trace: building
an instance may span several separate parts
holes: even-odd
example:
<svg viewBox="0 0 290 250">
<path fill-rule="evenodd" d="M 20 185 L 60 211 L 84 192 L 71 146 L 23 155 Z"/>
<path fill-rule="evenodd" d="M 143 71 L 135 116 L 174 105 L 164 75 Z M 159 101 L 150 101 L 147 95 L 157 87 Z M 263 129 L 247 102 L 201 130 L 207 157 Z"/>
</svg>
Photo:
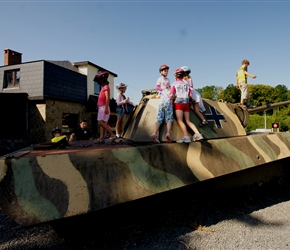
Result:
<svg viewBox="0 0 290 250">
<path fill-rule="evenodd" d="M 109 82 L 111 90 L 111 103 L 114 104 L 114 79 L 118 75 L 108 70 L 88 61 L 77 62 L 40 60 L 22 63 L 22 54 L 9 49 L 4 49 L 4 66 L 0 66 L 0 90 L 1 102 L 0 114 L 5 124 L 2 121 L 0 132 L 0 148 L 7 147 L 7 140 L 9 145 L 13 144 L 27 145 L 50 141 L 52 129 L 57 126 L 61 128 L 63 132 L 68 134 L 74 131 L 78 126 L 78 122 L 80 118 L 86 118 L 90 128 L 97 134 L 96 113 L 96 103 L 100 89 L 99 85 L 92 80 L 99 70 L 105 70 L 109 72 Z"/>
</svg>

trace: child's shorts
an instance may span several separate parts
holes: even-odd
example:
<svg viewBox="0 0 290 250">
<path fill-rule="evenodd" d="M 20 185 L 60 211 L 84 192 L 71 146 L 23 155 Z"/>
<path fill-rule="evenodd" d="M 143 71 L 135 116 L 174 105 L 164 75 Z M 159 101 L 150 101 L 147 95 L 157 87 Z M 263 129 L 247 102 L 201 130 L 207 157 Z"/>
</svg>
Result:
<svg viewBox="0 0 290 250">
<path fill-rule="evenodd" d="M 107 106 L 103 105 L 102 106 L 98 106 L 98 113 L 97 120 L 99 121 L 103 120 L 102 121 L 108 122 L 108 121 L 110 117 L 110 108 L 108 107 L 109 112 L 107 113 L 109 114 L 105 114 L 105 107 Z"/>
</svg>

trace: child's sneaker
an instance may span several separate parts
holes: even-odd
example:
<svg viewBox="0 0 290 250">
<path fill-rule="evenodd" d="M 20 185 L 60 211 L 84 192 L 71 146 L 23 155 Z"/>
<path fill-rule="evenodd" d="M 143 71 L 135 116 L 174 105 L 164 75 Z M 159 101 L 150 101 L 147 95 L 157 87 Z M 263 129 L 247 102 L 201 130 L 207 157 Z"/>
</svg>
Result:
<svg viewBox="0 0 290 250">
<path fill-rule="evenodd" d="M 180 143 L 190 143 L 191 141 L 191 140 L 189 136 L 184 136 L 175 142 Z"/>
<path fill-rule="evenodd" d="M 160 142 L 156 134 L 153 133 L 150 137 L 153 142 L 156 143 L 160 143 Z"/>
<path fill-rule="evenodd" d="M 194 134 L 193 139 L 193 141 L 200 141 L 204 139 L 202 135 L 203 134 Z"/>
</svg>

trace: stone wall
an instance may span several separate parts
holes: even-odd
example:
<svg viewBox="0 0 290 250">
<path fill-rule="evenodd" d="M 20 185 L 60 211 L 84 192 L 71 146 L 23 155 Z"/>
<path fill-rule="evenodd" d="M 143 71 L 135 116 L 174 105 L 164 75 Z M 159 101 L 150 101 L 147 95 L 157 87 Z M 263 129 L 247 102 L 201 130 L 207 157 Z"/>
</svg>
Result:
<svg viewBox="0 0 290 250">
<path fill-rule="evenodd" d="M 51 132 L 53 128 L 57 127 L 61 128 L 66 135 L 69 136 L 71 132 L 79 126 L 79 119 L 83 118 L 87 119 L 88 123 L 88 128 L 92 131 L 94 138 L 98 138 L 99 130 L 97 122 L 97 111 L 87 111 L 87 107 L 86 104 L 78 103 L 73 103 L 71 102 L 48 99 L 42 102 L 38 102 L 31 100 L 29 101 L 28 116 L 28 125 L 27 138 L 10 140 L 11 139 L 0 139 L 0 156 L 20 149 L 29 146 L 34 145 L 45 142 L 49 142 L 51 140 L 52 136 Z M 75 126 L 67 129 L 64 128 L 63 125 L 64 114 L 72 114 L 77 117 L 76 121 Z M 110 120 L 109 120 L 112 130 L 115 131 L 116 113 L 112 111 Z M 123 129 L 129 116 L 125 115 L 123 122 Z"/>
<path fill-rule="evenodd" d="M 31 124 L 30 140 L 33 144 L 51 140 L 52 136 L 51 132 L 53 128 L 58 127 L 63 129 L 63 114 L 72 114 L 77 116 L 78 118 L 76 122 L 74 127 L 70 128 L 72 130 L 77 128 L 78 124 L 79 118 L 86 118 L 88 121 L 88 125 L 91 130 L 92 127 L 91 112 L 86 112 L 86 105 L 84 104 L 68 102 L 64 101 L 60 101 L 48 99 L 42 104 L 36 104 L 31 107 L 31 112 L 29 124 Z"/>
</svg>

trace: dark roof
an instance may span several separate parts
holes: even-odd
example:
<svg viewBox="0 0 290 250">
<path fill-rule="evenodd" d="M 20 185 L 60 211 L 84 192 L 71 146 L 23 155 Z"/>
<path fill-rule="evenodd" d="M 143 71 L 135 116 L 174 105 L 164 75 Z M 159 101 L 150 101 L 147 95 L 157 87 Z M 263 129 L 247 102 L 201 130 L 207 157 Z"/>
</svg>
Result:
<svg viewBox="0 0 290 250">
<path fill-rule="evenodd" d="M 89 61 L 84 61 L 71 63 L 70 61 L 66 60 L 34 60 L 36 61 L 23 62 L 20 64 L 18 64 L 18 65 L 30 63 L 38 62 L 42 61 L 46 61 L 57 65 L 71 70 L 76 72 L 80 73 L 77 67 L 78 66 L 87 65 L 87 64 L 97 68 L 100 70 L 108 71 L 109 73 L 115 77 L 117 77 L 119 76 L 115 73 L 104 68 Z M 0 66 L 0 68 L 8 67 L 12 65 L 6 65 L 4 66 Z"/>
<path fill-rule="evenodd" d="M 55 60 L 45 60 L 48 62 L 55 64 L 64 68 L 66 68 L 73 71 L 80 73 L 79 71 L 70 61 L 66 60 L 61 61 Z"/>
<path fill-rule="evenodd" d="M 117 77 L 119 76 L 115 73 L 104 68 L 89 61 L 82 61 L 80 62 L 74 62 L 73 65 L 76 66 L 80 66 L 85 65 L 87 64 L 97 68 L 100 70 L 108 71 L 109 73 L 115 77 Z"/>
</svg>

